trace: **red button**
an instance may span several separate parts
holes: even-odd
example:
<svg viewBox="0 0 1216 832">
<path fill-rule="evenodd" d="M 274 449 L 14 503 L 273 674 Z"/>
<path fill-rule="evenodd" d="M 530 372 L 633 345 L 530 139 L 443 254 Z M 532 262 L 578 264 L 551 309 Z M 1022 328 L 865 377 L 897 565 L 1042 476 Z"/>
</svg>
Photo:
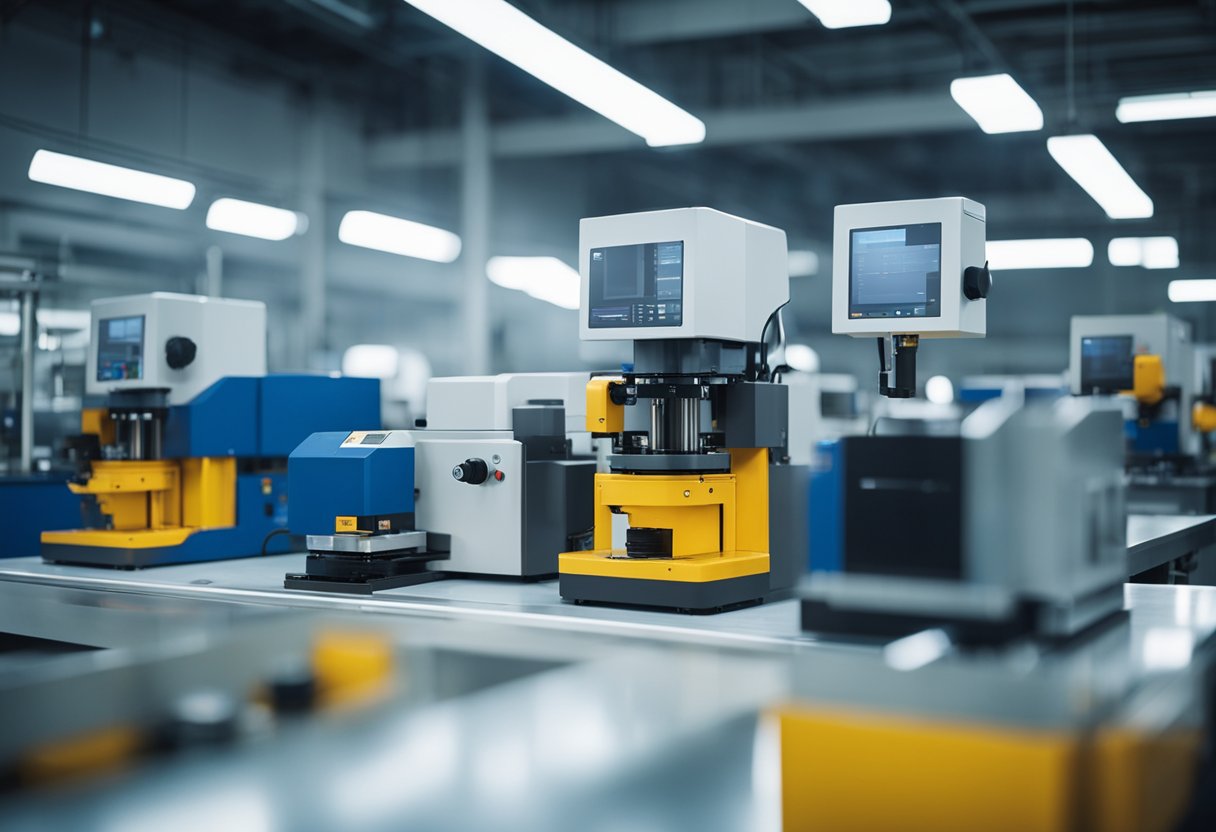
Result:
<svg viewBox="0 0 1216 832">
<path fill-rule="evenodd" d="M 500 470 L 495 470 L 493 475 L 496 481 L 502 481 L 505 477 L 504 473 Z"/>
</svg>

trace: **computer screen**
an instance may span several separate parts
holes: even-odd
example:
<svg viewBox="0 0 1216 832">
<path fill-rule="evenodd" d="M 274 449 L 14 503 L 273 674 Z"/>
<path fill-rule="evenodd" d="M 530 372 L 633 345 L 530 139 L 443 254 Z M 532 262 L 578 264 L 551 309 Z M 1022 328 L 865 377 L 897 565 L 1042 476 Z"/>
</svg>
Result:
<svg viewBox="0 0 1216 832">
<path fill-rule="evenodd" d="M 97 381 L 139 380 L 143 378 L 144 315 L 105 319 L 99 321 L 97 356 Z"/>
<path fill-rule="evenodd" d="M 1081 337 L 1080 393 L 1113 393 L 1134 389 L 1134 365 L 1133 339 L 1131 335 Z"/>
<path fill-rule="evenodd" d="M 684 243 L 680 241 L 661 242 L 596 248 L 590 250 L 588 324 L 590 328 L 679 327 L 683 322 L 682 312 L 684 265 Z"/>
<path fill-rule="evenodd" d="M 849 281 L 849 319 L 894 317 L 940 317 L 941 256 L 942 228 L 940 222 L 910 225 L 852 230 L 850 240 Z"/>
</svg>

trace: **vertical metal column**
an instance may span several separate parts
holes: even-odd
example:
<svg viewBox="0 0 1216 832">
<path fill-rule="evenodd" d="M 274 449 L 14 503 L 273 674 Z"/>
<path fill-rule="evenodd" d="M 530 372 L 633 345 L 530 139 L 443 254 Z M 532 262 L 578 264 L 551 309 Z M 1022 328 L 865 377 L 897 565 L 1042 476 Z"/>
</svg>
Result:
<svg viewBox="0 0 1216 832">
<path fill-rule="evenodd" d="M 480 54 L 472 53 L 467 57 L 467 71 L 462 114 L 462 166 L 461 171 L 462 255 L 464 286 L 461 307 L 465 352 L 465 372 L 473 376 L 490 372 L 489 343 L 488 280 L 484 272 L 489 255 L 492 190 L 492 177 L 488 115 L 485 91 L 484 63 Z"/>
<path fill-rule="evenodd" d="M 33 291 L 23 291 L 20 297 L 21 355 L 22 359 L 21 376 L 20 441 L 20 472 L 26 474 L 32 472 L 32 454 L 34 435 L 34 412 L 33 408 L 34 390 L 34 367 L 37 294 Z"/>
<path fill-rule="evenodd" d="M 302 188 L 301 210 L 308 217 L 309 225 L 303 241 L 302 252 L 298 347 L 300 354 L 294 357 L 293 364 L 307 369 L 324 370 L 321 352 L 328 348 L 326 298 L 327 237 L 328 231 L 324 190 L 326 181 L 324 126 L 325 112 L 319 100 L 314 99 L 311 105 L 304 138 L 300 180 Z"/>
<path fill-rule="evenodd" d="M 223 283 L 224 258 L 222 249 L 218 246 L 212 245 L 207 248 L 205 254 L 205 263 L 206 267 L 202 294 L 212 297 L 222 297 Z"/>
</svg>

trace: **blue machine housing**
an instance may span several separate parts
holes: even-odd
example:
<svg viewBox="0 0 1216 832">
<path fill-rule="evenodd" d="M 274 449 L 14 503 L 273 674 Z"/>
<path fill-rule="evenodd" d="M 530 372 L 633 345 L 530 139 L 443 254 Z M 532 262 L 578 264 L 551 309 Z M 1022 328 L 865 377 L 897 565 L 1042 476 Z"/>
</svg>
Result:
<svg viewBox="0 0 1216 832">
<path fill-rule="evenodd" d="M 288 471 L 290 499 L 288 521 L 293 534 L 334 534 L 336 516 L 374 516 L 414 514 L 414 448 L 376 445 L 341 446 L 349 431 L 316 433 L 308 437 L 290 454 Z"/>
<path fill-rule="evenodd" d="M 843 444 L 838 440 L 828 440 L 817 443 L 812 475 L 808 495 L 809 546 L 808 571 L 823 572 L 840 572 L 843 566 L 843 534 L 844 512 L 843 499 L 844 483 Z"/>
<path fill-rule="evenodd" d="M 1132 453 L 1149 456 L 1176 455 L 1180 451 L 1179 426 L 1178 421 L 1154 421 L 1142 427 L 1135 418 L 1124 421 L 1124 432 Z"/>
</svg>

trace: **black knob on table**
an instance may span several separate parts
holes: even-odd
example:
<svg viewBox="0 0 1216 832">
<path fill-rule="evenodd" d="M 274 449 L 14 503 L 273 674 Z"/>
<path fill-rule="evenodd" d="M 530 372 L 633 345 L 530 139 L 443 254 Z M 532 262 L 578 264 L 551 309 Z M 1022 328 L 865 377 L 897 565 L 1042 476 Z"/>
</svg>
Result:
<svg viewBox="0 0 1216 832">
<path fill-rule="evenodd" d="M 489 469 L 485 461 L 479 458 L 471 458 L 453 468 L 452 477 L 458 481 L 473 485 L 478 485 L 483 483 L 488 479 Z"/>
<path fill-rule="evenodd" d="M 166 362 L 170 368 L 176 370 L 185 368 L 193 362 L 197 353 L 197 346 L 190 338 L 182 336 L 174 336 L 167 340 L 165 347 Z"/>
</svg>

